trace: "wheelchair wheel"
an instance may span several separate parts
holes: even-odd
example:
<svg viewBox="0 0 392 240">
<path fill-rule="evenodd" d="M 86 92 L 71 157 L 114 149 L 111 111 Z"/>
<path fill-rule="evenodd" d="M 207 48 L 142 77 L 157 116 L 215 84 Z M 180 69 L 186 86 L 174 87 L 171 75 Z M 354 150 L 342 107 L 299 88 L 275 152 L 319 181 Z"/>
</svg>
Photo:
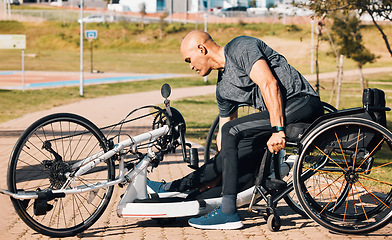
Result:
<svg viewBox="0 0 392 240">
<path fill-rule="evenodd" d="M 73 114 L 60 113 L 47 116 L 38 120 L 25 130 L 17 142 L 11 155 L 7 176 L 9 191 L 16 193 L 21 191 L 30 192 L 41 192 L 57 190 L 63 188 L 68 176 L 78 169 L 75 163 L 95 153 L 106 151 L 106 141 L 101 131 L 92 123 L 86 119 Z M 31 228 L 42 234 L 54 237 L 60 237 L 73 236 L 83 231 L 96 222 L 106 208 L 112 195 L 113 186 L 105 188 L 101 188 L 93 191 L 66 195 L 62 198 L 46 199 L 19 200 L 11 198 L 16 211 L 23 221 Z M 83 188 L 99 182 L 110 181 L 114 179 L 114 168 L 113 163 L 110 159 L 98 165 L 84 174 L 74 179 L 66 188 Z"/>
<path fill-rule="evenodd" d="M 329 121 L 315 128 L 302 140 L 303 147 L 294 168 L 294 188 L 301 205 L 308 215 L 319 224 L 332 231 L 349 234 L 356 234 L 374 231 L 388 224 L 392 216 L 392 179 L 390 175 L 392 164 L 390 157 L 392 153 L 392 134 L 384 127 L 370 120 L 358 118 L 342 118 Z"/>
</svg>

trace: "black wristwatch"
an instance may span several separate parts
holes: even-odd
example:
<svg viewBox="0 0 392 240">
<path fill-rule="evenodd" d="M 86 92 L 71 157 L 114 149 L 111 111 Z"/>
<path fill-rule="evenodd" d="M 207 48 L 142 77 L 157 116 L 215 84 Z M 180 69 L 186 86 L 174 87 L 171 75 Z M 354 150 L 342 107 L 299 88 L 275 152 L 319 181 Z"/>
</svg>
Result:
<svg viewBox="0 0 392 240">
<path fill-rule="evenodd" d="M 285 131 L 285 127 L 283 126 L 273 126 L 272 128 L 271 126 L 272 133 L 277 133 L 281 131 Z"/>
</svg>

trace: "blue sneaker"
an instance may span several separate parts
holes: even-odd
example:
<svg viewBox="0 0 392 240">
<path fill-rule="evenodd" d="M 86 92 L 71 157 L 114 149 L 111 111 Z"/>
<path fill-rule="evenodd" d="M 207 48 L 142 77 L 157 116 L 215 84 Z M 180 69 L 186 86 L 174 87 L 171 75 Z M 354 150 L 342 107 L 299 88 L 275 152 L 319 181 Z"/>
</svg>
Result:
<svg viewBox="0 0 392 240">
<path fill-rule="evenodd" d="M 224 213 L 221 211 L 221 207 L 220 207 L 205 215 L 198 218 L 193 218 L 188 221 L 189 225 L 196 228 L 205 229 L 236 229 L 240 228 L 244 225 L 243 224 L 239 215 L 237 211 L 235 213 L 229 214 Z"/>
<path fill-rule="evenodd" d="M 151 180 L 147 178 L 147 186 L 151 188 L 155 193 L 163 193 L 168 192 L 163 189 L 163 185 L 166 183 L 164 181 L 160 182 L 152 181 Z"/>
</svg>

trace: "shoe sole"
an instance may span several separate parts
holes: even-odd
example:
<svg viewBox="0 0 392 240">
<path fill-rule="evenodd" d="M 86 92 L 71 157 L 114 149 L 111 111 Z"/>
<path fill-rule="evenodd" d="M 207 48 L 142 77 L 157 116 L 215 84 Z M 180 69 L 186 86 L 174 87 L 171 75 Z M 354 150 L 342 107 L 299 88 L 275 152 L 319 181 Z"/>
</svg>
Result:
<svg viewBox="0 0 392 240">
<path fill-rule="evenodd" d="M 209 225 L 201 225 L 195 224 L 188 222 L 190 226 L 201 229 L 208 229 L 223 230 L 238 229 L 242 227 L 243 227 L 243 223 L 240 221 L 236 222 L 233 222 L 221 224 Z"/>
</svg>

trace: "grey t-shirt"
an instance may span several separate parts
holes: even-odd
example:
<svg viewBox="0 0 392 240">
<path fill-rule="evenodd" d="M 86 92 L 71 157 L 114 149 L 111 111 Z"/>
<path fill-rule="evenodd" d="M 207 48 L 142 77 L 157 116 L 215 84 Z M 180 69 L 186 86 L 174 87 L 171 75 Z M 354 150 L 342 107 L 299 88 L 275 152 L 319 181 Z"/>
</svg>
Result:
<svg viewBox="0 0 392 240">
<path fill-rule="evenodd" d="M 256 61 L 262 58 L 267 62 L 273 74 L 278 81 L 280 90 L 284 101 L 293 98 L 308 95 L 318 96 L 307 81 L 296 69 L 289 65 L 286 59 L 259 39 L 246 36 L 241 36 L 235 38 L 224 47 L 225 59 L 225 66 L 223 71 L 219 72 L 216 90 L 216 94 L 220 117 L 228 117 L 238 108 L 238 104 L 245 103 L 261 110 L 266 110 L 266 108 L 259 87 L 250 79 L 249 75 L 253 65 Z"/>
</svg>

